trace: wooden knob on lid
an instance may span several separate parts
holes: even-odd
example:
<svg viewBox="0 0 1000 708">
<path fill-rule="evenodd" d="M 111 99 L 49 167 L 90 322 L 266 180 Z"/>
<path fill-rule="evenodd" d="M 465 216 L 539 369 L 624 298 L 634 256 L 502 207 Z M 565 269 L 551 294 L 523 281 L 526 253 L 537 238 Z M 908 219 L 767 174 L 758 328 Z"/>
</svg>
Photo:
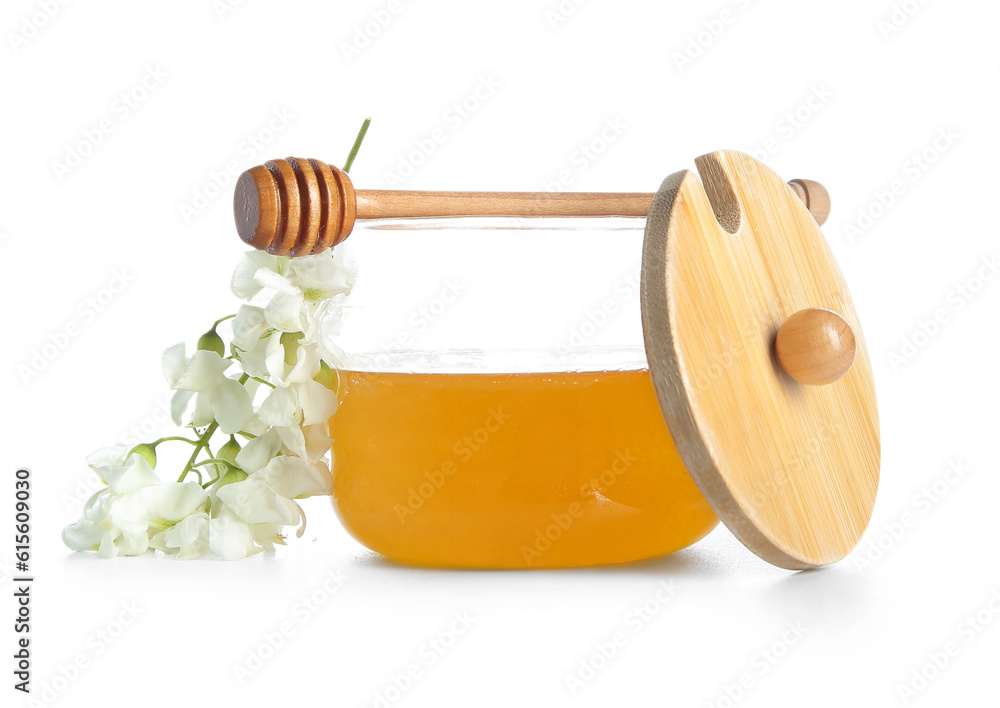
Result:
<svg viewBox="0 0 1000 708">
<path fill-rule="evenodd" d="M 831 310 L 820 308 L 809 308 L 798 311 L 786 319 L 779 329 L 775 342 L 775 354 L 783 370 L 792 378 L 802 384 L 820 386 L 835 382 L 847 373 L 854 361 L 856 353 L 856 341 L 853 331 L 844 318 Z"/>
</svg>

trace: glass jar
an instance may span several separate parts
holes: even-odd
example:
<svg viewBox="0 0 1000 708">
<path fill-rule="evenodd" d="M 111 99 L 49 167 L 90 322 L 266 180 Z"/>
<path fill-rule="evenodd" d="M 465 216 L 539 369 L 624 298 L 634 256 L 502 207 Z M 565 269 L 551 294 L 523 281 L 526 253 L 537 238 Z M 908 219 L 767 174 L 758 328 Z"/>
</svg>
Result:
<svg viewBox="0 0 1000 708">
<path fill-rule="evenodd" d="M 335 508 L 346 529 L 364 545 L 394 561 L 421 566 L 467 568 L 556 568 L 627 562 L 666 554 L 696 542 L 714 527 L 718 520 L 683 466 L 656 401 L 644 351 L 639 302 L 639 271 L 645 218 L 599 217 L 548 218 L 462 217 L 358 222 L 351 237 L 337 248 L 337 257 L 349 260 L 357 275 L 354 290 L 332 309 L 323 323 L 324 344 L 340 358 L 338 409 L 330 420 Z"/>
</svg>

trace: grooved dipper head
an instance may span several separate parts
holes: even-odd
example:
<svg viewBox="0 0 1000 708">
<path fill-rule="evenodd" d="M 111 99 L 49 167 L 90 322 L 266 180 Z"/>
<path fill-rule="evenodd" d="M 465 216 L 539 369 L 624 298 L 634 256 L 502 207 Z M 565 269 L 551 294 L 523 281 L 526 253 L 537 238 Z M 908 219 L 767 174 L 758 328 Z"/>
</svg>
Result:
<svg viewBox="0 0 1000 708">
<path fill-rule="evenodd" d="M 340 169 L 319 161 L 296 158 L 271 161 L 246 171 L 237 180 L 234 196 L 234 216 L 239 237 L 250 246 L 277 255 L 299 256 L 319 252 L 342 241 L 353 228 L 356 212 L 356 195 L 348 176 Z"/>
</svg>

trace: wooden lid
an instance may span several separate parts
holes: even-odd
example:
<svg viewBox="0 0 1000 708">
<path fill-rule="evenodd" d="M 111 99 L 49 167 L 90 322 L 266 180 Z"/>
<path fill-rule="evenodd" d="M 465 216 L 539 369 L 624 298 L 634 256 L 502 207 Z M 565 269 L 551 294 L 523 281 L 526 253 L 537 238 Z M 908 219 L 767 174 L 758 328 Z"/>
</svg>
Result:
<svg viewBox="0 0 1000 708">
<path fill-rule="evenodd" d="M 879 424 L 872 371 L 857 316 L 845 283 L 817 223 L 793 189 L 763 163 L 736 151 L 719 151 L 696 159 L 699 174 L 686 170 L 667 177 L 654 197 L 648 216 L 643 251 L 641 302 L 646 352 L 658 400 L 684 464 L 719 517 L 746 546 L 770 563 L 789 569 L 815 568 L 841 559 L 856 545 L 869 521 L 878 485 L 880 454 Z M 804 346 L 785 346 L 781 363 L 774 351 L 778 331 L 792 317 L 781 337 Z M 799 374 L 789 362 L 801 361 L 803 350 L 817 375 Z M 827 356 L 840 357 L 824 369 Z"/>
</svg>

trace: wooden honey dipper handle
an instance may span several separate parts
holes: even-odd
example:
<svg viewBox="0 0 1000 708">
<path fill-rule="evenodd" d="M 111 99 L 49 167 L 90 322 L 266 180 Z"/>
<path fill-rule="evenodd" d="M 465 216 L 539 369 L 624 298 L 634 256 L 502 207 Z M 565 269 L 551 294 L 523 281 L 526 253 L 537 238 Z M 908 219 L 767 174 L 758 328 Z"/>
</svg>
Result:
<svg viewBox="0 0 1000 708">
<path fill-rule="evenodd" d="M 653 195 L 644 193 L 567 193 L 527 192 L 462 192 L 379 190 L 363 190 L 357 192 L 357 218 L 420 217 L 469 215 L 562 216 L 646 216 Z"/>
<path fill-rule="evenodd" d="M 347 174 L 341 169 L 313 159 L 288 158 L 268 162 L 244 172 L 237 181 L 234 197 L 234 215 L 239 235 L 249 245 L 276 255 L 300 256 L 319 252 L 344 240 L 350 233 L 357 218 L 430 217 L 494 215 L 499 216 L 646 216 L 654 194 L 647 193 L 461 192 L 374 190 L 355 190 Z M 829 212 L 829 195 L 819 183 L 809 180 L 793 180 L 789 184 L 821 225 Z"/>
</svg>

